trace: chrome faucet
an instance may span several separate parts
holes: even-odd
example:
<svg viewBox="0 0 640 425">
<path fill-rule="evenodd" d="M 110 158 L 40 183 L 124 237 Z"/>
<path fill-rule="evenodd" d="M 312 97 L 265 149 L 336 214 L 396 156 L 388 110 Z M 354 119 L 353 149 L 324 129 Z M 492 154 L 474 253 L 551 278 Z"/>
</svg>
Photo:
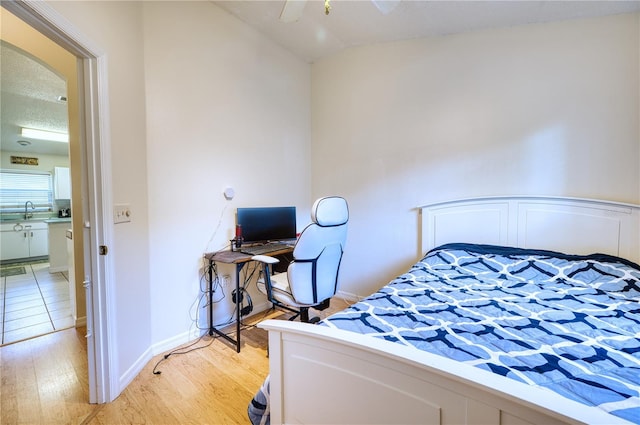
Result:
<svg viewBox="0 0 640 425">
<path fill-rule="evenodd" d="M 32 201 L 27 201 L 26 203 L 25 201 L 24 219 L 27 220 L 33 217 L 33 213 L 28 213 L 28 205 L 31 204 L 32 211 L 33 210 L 35 210 L 35 206 Z"/>
</svg>

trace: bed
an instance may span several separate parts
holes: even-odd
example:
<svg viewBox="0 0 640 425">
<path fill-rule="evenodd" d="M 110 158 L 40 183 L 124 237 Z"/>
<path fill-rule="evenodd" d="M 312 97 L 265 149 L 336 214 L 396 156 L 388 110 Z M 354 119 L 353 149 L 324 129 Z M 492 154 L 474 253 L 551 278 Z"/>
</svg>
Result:
<svg viewBox="0 0 640 425">
<path fill-rule="evenodd" d="M 268 403 L 271 423 L 400 423 L 443 424 L 640 423 L 640 247 L 639 206 L 595 200 L 539 197 L 495 197 L 439 203 L 420 208 L 419 260 L 409 270 L 367 298 L 315 325 L 272 320 L 259 325 L 269 331 L 270 370 Z"/>
</svg>

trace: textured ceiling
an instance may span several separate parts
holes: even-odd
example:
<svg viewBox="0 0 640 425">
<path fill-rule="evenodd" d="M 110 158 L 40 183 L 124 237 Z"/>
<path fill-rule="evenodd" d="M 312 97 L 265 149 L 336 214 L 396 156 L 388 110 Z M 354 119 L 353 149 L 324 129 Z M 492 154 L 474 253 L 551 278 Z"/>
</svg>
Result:
<svg viewBox="0 0 640 425">
<path fill-rule="evenodd" d="M 25 127 L 66 133 L 68 120 L 67 103 L 58 100 L 58 96 L 66 96 L 66 82 L 60 76 L 38 61 L 8 43 L 0 43 L 0 106 L 1 116 L 0 147 L 4 150 L 28 153 L 46 153 L 60 155 L 68 155 L 68 143 L 48 142 L 25 138 L 20 135 L 21 128 Z M 31 144 L 23 147 L 16 142 L 26 140 Z"/>
<path fill-rule="evenodd" d="M 371 0 L 330 0 L 331 10 L 328 16 L 324 14 L 324 0 L 307 0 L 301 18 L 296 22 L 286 23 L 279 20 L 285 0 L 233 1 L 211 1 L 306 61 L 313 62 L 347 48 L 362 45 L 465 32 L 484 29 L 626 13 L 640 10 L 640 1 L 534 1 L 518 0 L 510 1 L 400 0 L 391 12 L 386 15 L 380 12 Z"/>
</svg>

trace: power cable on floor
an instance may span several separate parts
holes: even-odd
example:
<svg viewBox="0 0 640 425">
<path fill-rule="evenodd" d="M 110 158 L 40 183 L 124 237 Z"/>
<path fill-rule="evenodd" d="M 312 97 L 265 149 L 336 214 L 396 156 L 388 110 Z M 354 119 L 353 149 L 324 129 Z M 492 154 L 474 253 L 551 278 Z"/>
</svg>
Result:
<svg viewBox="0 0 640 425">
<path fill-rule="evenodd" d="M 190 344 L 186 346 L 177 348 L 164 355 L 156 364 L 153 369 L 153 375 L 160 375 L 161 371 L 157 370 L 160 363 L 166 360 L 171 356 L 175 354 L 185 354 L 201 349 L 209 347 L 212 343 L 218 336 L 211 336 L 211 341 L 207 344 L 199 347 L 191 348 L 202 340 L 207 334 L 200 336 L 197 340 Z M 178 351 L 180 350 L 187 350 L 185 351 Z"/>
</svg>

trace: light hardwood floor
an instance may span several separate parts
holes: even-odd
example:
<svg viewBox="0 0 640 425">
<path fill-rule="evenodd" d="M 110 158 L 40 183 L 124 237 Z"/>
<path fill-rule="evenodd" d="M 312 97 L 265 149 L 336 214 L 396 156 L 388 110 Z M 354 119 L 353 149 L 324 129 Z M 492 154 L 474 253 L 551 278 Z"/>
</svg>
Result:
<svg viewBox="0 0 640 425">
<path fill-rule="evenodd" d="M 236 353 L 235 348 L 220 338 L 213 339 L 207 336 L 194 346 L 206 347 L 183 354 L 172 354 L 165 361 L 163 353 L 153 358 L 115 401 L 106 404 L 94 405 L 88 403 L 87 355 L 84 329 L 69 329 L 0 348 L 0 424 L 244 424 L 248 424 L 247 410 L 248 404 L 268 373 L 267 332 L 255 327 L 242 330 L 242 345 L 240 353 Z M 281 312 L 257 313 L 245 322 L 250 325 L 266 318 L 284 318 Z M 334 298 L 329 309 L 322 312 L 321 317 L 346 307 L 349 303 Z M 155 366 L 162 373 L 157 375 L 152 372 Z"/>
</svg>

